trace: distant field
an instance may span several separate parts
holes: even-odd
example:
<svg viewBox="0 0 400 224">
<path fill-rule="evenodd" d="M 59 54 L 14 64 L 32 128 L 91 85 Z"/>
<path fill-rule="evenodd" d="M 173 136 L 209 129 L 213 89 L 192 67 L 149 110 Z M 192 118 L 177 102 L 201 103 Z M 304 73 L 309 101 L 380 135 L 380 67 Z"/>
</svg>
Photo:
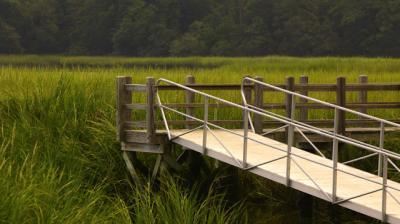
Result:
<svg viewBox="0 0 400 224">
<path fill-rule="evenodd" d="M 4 92 L 15 92 L 15 89 L 24 86 L 25 91 L 29 91 L 35 88 L 26 88 L 26 83 L 33 87 L 38 84 L 45 84 L 50 92 L 52 86 L 62 77 L 84 88 L 94 84 L 98 88 L 102 88 L 108 103 L 113 106 L 115 77 L 119 75 L 131 75 L 135 83 L 144 83 L 146 76 L 161 77 L 184 83 L 185 76 L 191 74 L 195 76 L 197 83 L 240 83 L 242 78 L 246 75 L 263 77 L 266 82 L 273 83 L 284 83 L 287 76 L 294 76 L 297 82 L 300 75 L 309 75 L 309 83 L 336 83 L 336 76 L 345 76 L 347 83 L 358 83 L 358 75 L 368 75 L 369 83 L 400 83 L 400 59 L 372 58 L 337 58 L 333 57 L 315 58 L 277 57 L 249 58 L 200 57 L 184 58 L 135 58 L 113 57 L 76 57 L 54 56 L 31 56 L 0 56 L 1 73 L 0 84 L 3 90 L 0 96 L 4 98 Z M 372 92 L 367 96 L 370 102 L 389 101 L 399 101 L 400 91 L 382 93 Z M 386 110 L 369 110 L 369 113 L 386 118 L 392 118 L 396 115 Z M 334 94 L 320 93 L 311 93 L 312 97 L 330 101 L 334 101 Z M 331 116 L 329 112 L 321 110 L 310 111 L 310 118 L 317 118 Z M 282 100 L 283 95 L 271 94 L 265 97 L 265 102 L 277 102 Z M 238 92 L 224 93 L 223 96 L 228 99 L 240 101 Z M 347 93 L 347 102 L 355 102 L 357 98 L 357 93 Z M 220 92 L 211 92 L 218 95 Z M 144 99 L 136 99 L 140 101 Z"/>
<path fill-rule="evenodd" d="M 158 204 L 152 204 L 128 182 L 128 178 L 115 141 L 115 77 L 119 75 L 131 75 L 135 83 L 144 83 L 146 76 L 162 77 L 183 83 L 187 74 L 195 75 L 197 83 L 240 83 L 243 75 L 260 76 L 269 83 L 283 83 L 286 76 L 295 76 L 297 82 L 300 75 L 309 75 L 309 83 L 335 83 L 336 76 L 346 76 L 348 83 L 357 82 L 359 74 L 368 75 L 370 83 L 400 83 L 400 59 L 373 58 L 304 58 L 282 57 L 244 58 L 201 57 L 183 58 L 144 58 L 98 57 L 36 56 L 0 56 L 0 223 L 11 223 L 32 222 L 37 223 L 60 222 L 74 223 L 91 222 L 115 222 L 120 223 L 139 222 L 160 223 L 160 219 L 174 219 L 166 215 L 172 211 L 186 217 L 189 223 L 199 217 L 214 217 L 210 223 L 221 223 L 230 222 L 237 217 L 221 204 L 213 203 L 211 198 L 202 199 L 201 204 L 190 194 L 171 191 L 157 196 L 148 193 L 148 197 L 154 197 Z M 295 211 L 286 217 L 282 214 L 273 216 L 275 208 L 265 208 L 266 212 L 260 212 L 260 216 L 265 220 L 277 223 L 283 222 L 296 216 Z M 368 96 L 370 101 L 400 101 L 400 91 L 385 94 L 373 93 Z M 370 112 L 383 118 L 399 118 L 399 110 L 375 110 Z M 283 201 L 265 193 L 269 191 L 257 184 L 265 200 L 270 200 L 282 205 Z M 242 114 L 225 111 L 214 116 L 236 119 Z M 225 94 L 214 92 L 225 98 L 238 101 L 240 97 L 236 91 Z M 316 118 L 331 116 L 331 112 L 321 111 L 313 111 L 310 116 Z M 334 100 L 332 94 L 311 94 L 320 99 Z M 326 221 L 326 212 L 317 209 L 319 221 Z M 269 95 L 264 101 L 278 101 L 281 96 Z M 200 210 L 205 206 L 222 212 L 211 214 L 209 210 Z M 138 205 L 147 205 L 146 209 L 153 208 L 151 216 Z M 188 204 L 189 210 L 179 210 L 182 201 Z M 349 103 L 357 98 L 356 94 L 348 94 Z M 166 97 L 175 100 L 183 95 L 172 94 Z M 134 100 L 143 101 L 143 97 L 137 96 Z M 197 211 L 196 217 L 188 217 Z M 180 188 L 169 183 L 175 190 Z M 159 217 L 152 221 L 150 216 Z M 288 196 L 280 195 L 281 199 Z M 270 219 L 263 217 L 270 215 Z"/>
</svg>

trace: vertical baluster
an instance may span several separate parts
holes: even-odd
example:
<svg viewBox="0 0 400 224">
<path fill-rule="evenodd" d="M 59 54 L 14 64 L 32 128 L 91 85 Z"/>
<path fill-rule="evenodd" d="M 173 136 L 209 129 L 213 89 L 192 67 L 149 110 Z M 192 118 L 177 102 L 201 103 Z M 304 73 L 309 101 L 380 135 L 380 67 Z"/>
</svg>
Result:
<svg viewBox="0 0 400 224">
<path fill-rule="evenodd" d="M 384 147 L 384 124 L 382 121 L 380 124 L 380 132 L 379 145 L 381 152 Z M 382 154 L 379 154 L 378 167 L 378 175 L 381 176 L 382 176 Z"/>
<path fill-rule="evenodd" d="M 291 123 L 288 128 L 287 150 L 287 158 L 286 177 L 286 186 L 290 186 L 290 177 L 291 159 L 291 148 L 293 144 L 294 138 L 294 127 Z M 295 96 L 293 95 L 291 95 L 291 105 L 290 118 L 291 122 L 293 122 L 295 118 Z"/>
<path fill-rule="evenodd" d="M 386 216 L 387 198 L 387 168 L 388 170 L 387 164 L 388 160 L 387 155 L 383 155 L 382 162 L 383 167 L 382 169 L 383 173 L 382 184 L 382 222 L 386 222 Z"/>
<path fill-rule="evenodd" d="M 252 87 L 250 87 L 251 83 L 252 83 L 251 81 L 246 79 L 245 81 L 244 79 L 244 85 L 245 85 L 244 89 L 244 93 L 245 99 L 247 104 L 252 105 Z M 243 117 L 245 112 L 246 111 L 243 111 Z M 248 77 L 247 75 L 246 77 Z"/>
<path fill-rule="evenodd" d="M 203 132 L 203 154 L 206 155 L 207 153 L 207 139 L 208 117 L 208 104 L 209 100 L 207 96 L 205 96 L 204 99 L 204 115 Z"/>
<path fill-rule="evenodd" d="M 337 133 L 338 135 L 339 125 L 340 113 L 339 109 L 335 108 L 334 121 L 334 131 L 335 139 L 334 137 L 333 142 L 332 157 L 333 165 L 332 170 L 333 168 L 332 185 L 332 202 L 334 202 L 336 201 L 337 189 L 337 173 L 338 153 L 338 141 L 336 138 Z"/>
<path fill-rule="evenodd" d="M 244 129 L 243 150 L 243 162 L 242 166 L 244 170 L 247 166 L 247 150 L 248 136 L 248 132 L 249 114 L 248 110 L 244 109 L 243 118 L 244 123 L 243 125 Z"/>
</svg>

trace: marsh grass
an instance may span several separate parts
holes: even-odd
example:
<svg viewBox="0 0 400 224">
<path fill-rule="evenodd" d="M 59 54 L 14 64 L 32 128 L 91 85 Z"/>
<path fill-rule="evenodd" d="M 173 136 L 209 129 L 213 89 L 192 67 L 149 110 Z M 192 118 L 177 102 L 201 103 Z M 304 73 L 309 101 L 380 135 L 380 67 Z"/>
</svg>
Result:
<svg viewBox="0 0 400 224">
<path fill-rule="evenodd" d="M 246 223 L 246 216 L 243 212 L 243 204 L 239 203 L 228 208 L 223 194 L 214 194 L 212 185 L 206 196 L 201 196 L 198 186 L 192 186 L 191 190 L 186 189 L 179 186 L 181 180 L 167 176 L 162 176 L 160 189 L 155 195 L 150 184 L 146 185 L 144 189 L 135 188 L 134 197 L 135 202 L 133 207 L 134 219 L 136 223 L 168 223 L 172 224 L 179 223 L 183 224 L 198 223 L 220 224 L 231 223 Z"/>
<path fill-rule="evenodd" d="M 158 197 L 158 193 L 147 190 L 146 194 L 151 196 L 157 210 L 151 214 L 152 218 L 139 216 L 133 208 L 141 208 L 141 214 L 149 213 L 144 208 L 146 202 L 141 196 L 143 192 L 139 192 L 130 182 L 120 155 L 119 147 L 115 139 L 115 133 L 113 97 L 107 83 L 91 78 L 83 80 L 79 77 L 60 74 L 32 78 L 28 76 L 15 82 L 13 86 L 4 85 L 1 92 L 3 97 L 0 104 L 0 223 L 162 223 L 166 221 L 172 223 L 179 218 L 175 212 L 180 211 L 179 216 L 183 223 L 224 223 L 238 220 L 236 209 L 225 208 L 223 199 L 212 194 L 204 199 L 197 199 L 190 190 L 182 191 L 173 181 L 167 181 L 164 185 L 162 197 Z M 170 214 L 168 209 L 178 209 Z"/>
<path fill-rule="evenodd" d="M 400 82 L 400 59 L 336 58 L 306 58 L 276 57 L 254 58 L 146 58 L 42 56 L 0 56 L 0 223 L 176 223 L 177 217 L 181 217 L 182 223 L 234 223 L 239 221 L 280 223 L 294 221 L 298 215 L 296 208 L 297 193 L 265 180 L 233 169 L 222 169 L 215 166 L 212 160 L 206 160 L 207 169 L 203 170 L 199 182 L 189 186 L 184 184 L 175 177 L 165 177 L 162 188 L 155 190 L 149 185 L 140 190 L 131 184 L 120 155 L 119 146 L 115 139 L 115 76 L 131 74 L 135 83 L 144 83 L 146 76 L 162 77 L 183 83 L 186 75 L 191 74 L 195 75 L 197 83 L 239 83 L 244 75 L 257 75 L 272 83 L 283 83 L 285 76 L 292 75 L 297 78 L 304 74 L 308 75 L 311 83 L 334 83 L 337 75 L 346 75 L 348 83 L 355 82 L 359 74 L 369 75 L 369 82 Z M 242 112 L 221 108 L 210 110 L 210 119 L 241 119 Z M 370 93 L 368 97 L 372 101 L 399 101 L 399 91 L 388 94 Z M 210 93 L 240 103 L 240 94 L 236 91 L 210 91 Z M 329 223 L 329 214 L 322 208 L 329 208 L 324 202 L 318 202 L 320 206 L 314 209 L 319 221 Z M 399 118 L 399 110 L 370 110 L 372 114 L 385 118 Z M 183 92 L 162 92 L 165 102 L 182 102 Z M 309 118 L 317 119 L 333 117 L 332 111 L 312 110 Z M 283 96 L 267 93 L 264 102 L 279 102 Z M 333 101 L 335 96 L 331 94 L 311 93 L 312 97 Z M 386 143 L 394 148 L 399 149 L 398 136 Z M 144 95 L 134 95 L 135 102 L 144 102 Z M 144 119 L 145 113 L 134 112 L 135 119 Z M 354 213 L 345 212 L 344 220 L 352 220 Z M 357 96 L 352 93 L 348 95 L 348 102 L 357 100 Z M 202 118 L 202 110 L 197 110 L 195 115 Z M 369 169 L 374 167 L 367 162 L 362 165 Z M 355 216 L 366 222 L 372 221 L 361 216 Z M 232 198 L 235 192 L 241 192 L 237 198 Z M 154 64 L 169 64 L 161 68 Z M 196 101 L 201 102 L 201 98 L 197 96 Z M 171 118 L 178 118 L 171 113 Z"/>
</svg>

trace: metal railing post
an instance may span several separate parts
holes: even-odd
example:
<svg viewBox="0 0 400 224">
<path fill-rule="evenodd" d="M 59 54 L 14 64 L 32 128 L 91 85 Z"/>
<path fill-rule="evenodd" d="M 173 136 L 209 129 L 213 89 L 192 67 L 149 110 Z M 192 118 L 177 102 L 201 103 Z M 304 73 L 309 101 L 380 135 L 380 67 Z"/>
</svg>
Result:
<svg viewBox="0 0 400 224">
<path fill-rule="evenodd" d="M 249 117 L 249 113 L 247 109 L 247 108 L 244 109 L 243 118 L 244 123 L 243 125 L 244 131 L 243 148 L 243 162 L 242 166 L 244 170 L 247 166 L 247 154 L 248 136 L 248 129 Z"/>
<path fill-rule="evenodd" d="M 379 148 L 382 150 L 384 146 L 384 123 L 382 122 L 380 122 L 380 131 L 379 144 Z M 381 176 L 382 178 L 382 155 L 380 152 L 379 156 L 378 165 L 378 176 Z"/>
<path fill-rule="evenodd" d="M 332 202 L 333 204 L 336 200 L 337 190 L 337 173 L 338 153 L 338 143 L 339 143 L 336 137 L 333 139 L 332 160 L 333 162 L 332 170 L 333 172 L 332 179 Z M 338 134 L 339 124 L 339 109 L 337 108 L 335 108 L 334 119 L 334 134 L 335 136 Z"/>
<path fill-rule="evenodd" d="M 205 96 L 204 99 L 204 115 L 203 132 L 203 154 L 206 155 L 207 151 L 207 139 L 208 119 L 208 106 L 209 100 L 207 96 Z"/>
<path fill-rule="evenodd" d="M 383 167 L 382 169 L 383 173 L 382 184 L 382 222 L 386 222 L 386 216 L 387 198 L 387 171 L 388 167 L 387 165 L 388 159 L 387 155 L 383 155 L 382 162 Z"/>
<path fill-rule="evenodd" d="M 290 186 L 290 177 L 291 159 L 291 148 L 293 144 L 294 136 L 294 126 L 291 124 L 289 124 L 288 129 L 287 149 L 287 158 L 286 177 L 286 186 Z M 291 105 L 290 118 L 291 122 L 293 122 L 295 117 L 295 96 L 293 95 L 291 95 Z"/>
</svg>

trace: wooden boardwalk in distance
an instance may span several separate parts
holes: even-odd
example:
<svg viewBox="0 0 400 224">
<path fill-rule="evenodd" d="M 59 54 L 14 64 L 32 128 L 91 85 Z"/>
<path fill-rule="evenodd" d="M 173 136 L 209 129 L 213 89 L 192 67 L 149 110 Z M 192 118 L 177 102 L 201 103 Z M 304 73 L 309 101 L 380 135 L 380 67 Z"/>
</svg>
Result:
<svg viewBox="0 0 400 224">
<path fill-rule="evenodd" d="M 336 84 L 324 84 L 314 85 L 308 84 L 307 79 L 302 76 L 300 85 L 294 85 L 294 78 L 288 78 L 285 85 L 272 85 L 265 83 L 260 79 L 244 78 L 242 85 L 202 85 L 194 84 L 194 78 L 189 75 L 186 86 L 164 79 L 159 79 L 157 83 L 153 78 L 148 78 L 146 85 L 132 84 L 130 77 L 118 77 L 117 82 L 117 138 L 121 143 L 123 154 L 129 170 L 135 180 L 139 180 L 135 167 L 135 153 L 140 152 L 159 154 L 153 173 L 154 177 L 162 161 L 172 161 L 168 156 L 170 143 L 178 144 L 188 151 L 195 151 L 207 156 L 311 195 L 385 222 L 400 223 L 400 183 L 391 180 L 393 172 L 388 173 L 388 166 L 392 170 L 400 172 L 399 164 L 400 154 L 384 147 L 385 135 L 389 132 L 395 133 L 400 130 L 399 119 L 390 121 L 366 115 L 367 109 L 383 108 L 396 110 L 400 108 L 400 103 L 395 102 L 381 103 L 367 102 L 367 90 L 393 91 L 400 90 L 400 84 L 366 84 L 366 76 L 360 77 L 360 84 L 346 85 L 345 79 L 339 77 Z M 243 114 L 242 120 L 212 120 L 207 117 L 211 107 L 230 107 L 242 110 Z M 204 93 L 199 90 L 219 89 L 226 90 L 240 89 L 243 102 L 238 104 Z M 361 157 L 349 159 L 345 163 L 339 156 L 339 145 L 348 144 L 365 151 Z M 352 167 L 351 163 L 372 157 L 378 157 L 378 174 L 368 172 Z M 163 91 L 185 90 L 185 102 L 163 103 L 159 95 Z M 334 109 L 334 120 L 308 120 L 308 109 Z M 332 104 L 307 97 L 308 91 L 336 91 L 336 103 Z M 271 91 L 286 93 L 284 104 L 268 104 L 263 100 L 264 92 Z M 346 91 L 359 91 L 360 103 L 346 103 Z M 144 104 L 132 102 L 132 95 L 135 91 L 145 93 L 147 100 Z M 322 142 L 332 142 L 328 149 L 330 158 L 326 157 L 316 145 Z M 142 111 L 146 113 L 146 121 L 138 121 L 132 118 L 132 111 Z M 312 151 L 306 151 L 294 146 L 296 142 L 304 142 L 312 146 Z M 184 117 L 184 120 L 170 120 L 166 113 L 174 113 Z M 276 108 L 286 110 L 286 117 L 267 110 Z M 377 146 L 362 142 L 373 138 L 380 142 Z M 242 126 L 242 129 L 226 129 L 224 125 Z M 346 119 L 345 113 L 356 115 L 358 119 Z M 201 117 L 194 117 L 194 110 L 202 110 Z M 204 99 L 199 103 L 194 102 L 195 94 Z M 156 120 L 156 107 L 161 114 L 162 120 Z M 345 107 L 358 108 L 358 112 Z M 220 101 L 216 104 L 208 101 Z"/>
</svg>

